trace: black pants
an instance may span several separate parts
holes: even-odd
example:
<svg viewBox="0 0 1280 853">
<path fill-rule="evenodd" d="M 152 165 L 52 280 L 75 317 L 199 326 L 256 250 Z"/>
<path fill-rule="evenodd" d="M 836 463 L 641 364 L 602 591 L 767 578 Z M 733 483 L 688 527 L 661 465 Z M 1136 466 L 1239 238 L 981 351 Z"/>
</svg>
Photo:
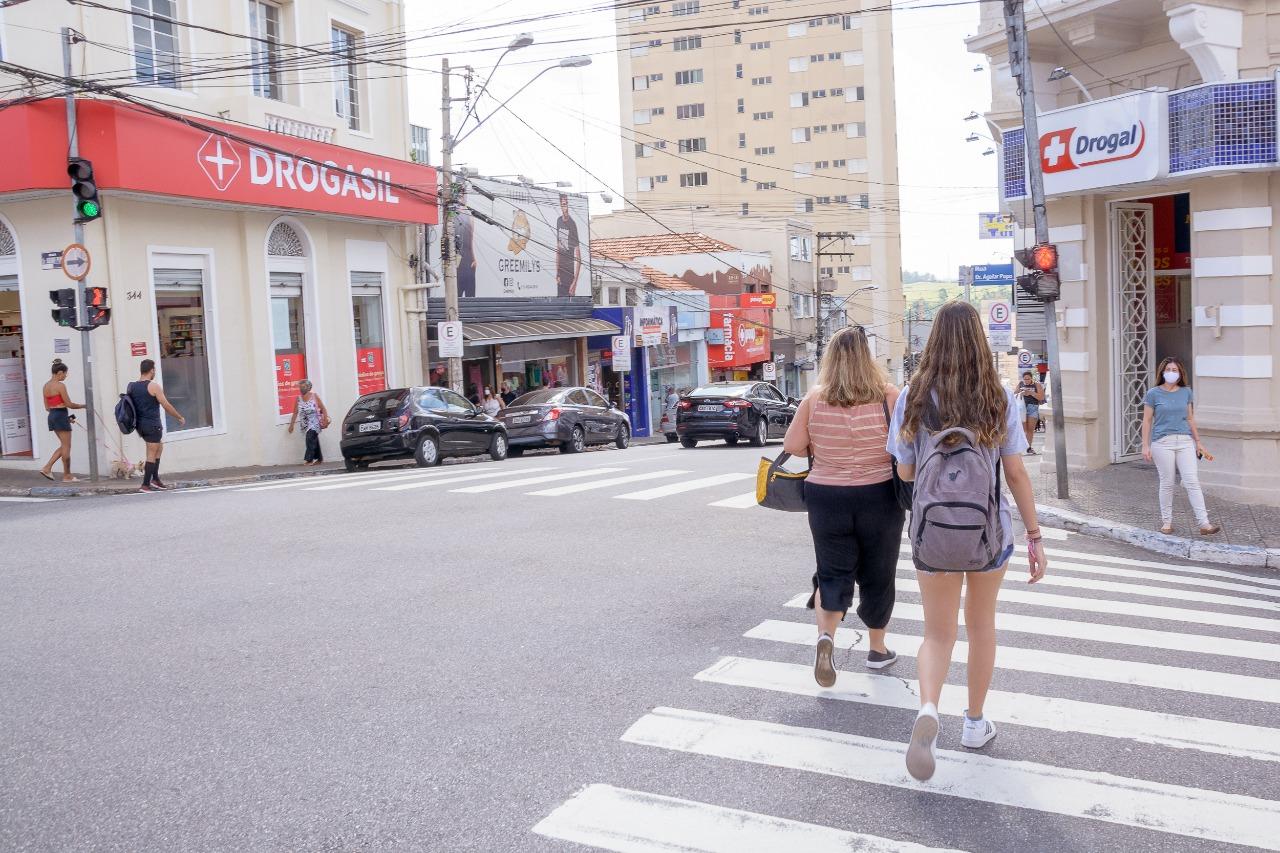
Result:
<svg viewBox="0 0 1280 853">
<path fill-rule="evenodd" d="M 895 580 L 905 514 L 898 504 L 891 480 L 868 486 L 834 486 L 806 483 L 805 495 L 818 569 L 813 579 L 814 588 L 821 591 L 821 605 L 824 610 L 845 613 L 851 606 L 856 581 L 859 597 L 857 614 L 868 628 L 882 629 L 889 623 L 895 600 Z M 811 597 L 807 607 L 813 608 L 815 600 Z"/>
<path fill-rule="evenodd" d="M 323 460 L 320 444 L 320 435 L 318 431 L 314 430 L 307 430 L 305 434 L 305 447 L 304 462 L 322 462 Z"/>
</svg>

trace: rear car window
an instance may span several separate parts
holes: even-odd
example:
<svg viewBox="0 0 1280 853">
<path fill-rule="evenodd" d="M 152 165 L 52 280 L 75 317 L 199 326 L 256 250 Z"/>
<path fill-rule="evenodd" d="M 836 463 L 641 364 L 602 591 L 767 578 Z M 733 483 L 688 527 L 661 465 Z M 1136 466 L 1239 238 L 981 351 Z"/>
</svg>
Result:
<svg viewBox="0 0 1280 853">
<path fill-rule="evenodd" d="M 510 405 L 514 406 L 539 405 L 551 402 L 555 402 L 565 392 L 561 389 L 544 389 L 536 391 L 529 392 L 513 401 Z"/>
<path fill-rule="evenodd" d="M 396 389 L 398 390 L 383 391 L 363 396 L 353 404 L 350 415 L 369 414 L 380 417 L 395 411 L 400 407 L 407 395 L 407 389 Z"/>
<path fill-rule="evenodd" d="M 689 396 L 700 396 L 704 397 L 713 396 L 742 397 L 747 395 L 752 386 L 748 384 L 742 385 L 728 385 L 720 386 L 714 385 L 701 387 L 694 390 Z"/>
</svg>

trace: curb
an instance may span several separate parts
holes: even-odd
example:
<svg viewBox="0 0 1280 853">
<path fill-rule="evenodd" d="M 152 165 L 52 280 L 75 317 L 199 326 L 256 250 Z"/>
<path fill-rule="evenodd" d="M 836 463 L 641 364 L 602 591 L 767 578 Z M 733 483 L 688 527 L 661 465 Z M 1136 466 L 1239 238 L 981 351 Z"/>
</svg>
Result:
<svg viewBox="0 0 1280 853">
<path fill-rule="evenodd" d="M 1260 567 L 1280 570 L 1280 549 L 1269 549 L 1253 546 L 1243 546 L 1193 540 L 1123 524 L 1103 518 L 1085 515 L 1056 507 L 1037 505 L 1037 519 L 1044 525 L 1132 545 L 1155 553 L 1222 565 Z"/>
<path fill-rule="evenodd" d="M 310 471 L 273 472 L 206 479 L 175 479 L 172 483 L 172 491 L 213 486 L 233 485 L 322 476 L 344 473 L 344 468 L 327 468 Z M 54 497 L 58 498 L 107 496 L 119 494 L 129 494 L 137 488 L 111 488 L 100 486 L 55 486 L 22 488 L 0 488 L 0 496 L 13 497 Z"/>
</svg>

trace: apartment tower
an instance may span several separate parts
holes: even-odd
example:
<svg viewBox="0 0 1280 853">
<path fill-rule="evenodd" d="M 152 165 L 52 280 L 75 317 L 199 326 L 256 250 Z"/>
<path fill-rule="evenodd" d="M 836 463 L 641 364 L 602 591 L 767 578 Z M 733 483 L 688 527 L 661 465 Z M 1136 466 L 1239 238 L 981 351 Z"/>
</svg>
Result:
<svg viewBox="0 0 1280 853">
<path fill-rule="evenodd" d="M 827 302 L 832 327 L 843 325 L 845 315 L 874 333 L 878 358 L 892 368 L 900 366 L 902 302 L 891 16 L 885 13 L 845 14 L 852 4 L 820 4 L 790 0 L 679 0 L 644 4 L 622 0 L 615 7 L 619 42 L 621 125 L 626 188 L 630 200 L 676 227 L 701 209 L 733 214 L 758 223 L 796 219 L 810 220 L 819 233 L 847 233 L 848 240 L 819 239 L 815 250 L 843 254 L 814 257 L 817 278 L 834 280 L 835 291 Z M 796 294 L 779 292 L 779 308 L 792 313 L 774 320 L 781 327 L 802 316 L 804 301 Z"/>
</svg>

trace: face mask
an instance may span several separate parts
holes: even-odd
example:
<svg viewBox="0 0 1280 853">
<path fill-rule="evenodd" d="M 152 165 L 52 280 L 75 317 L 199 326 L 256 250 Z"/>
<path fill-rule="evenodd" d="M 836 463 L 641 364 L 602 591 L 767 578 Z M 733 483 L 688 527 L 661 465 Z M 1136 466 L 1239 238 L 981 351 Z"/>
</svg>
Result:
<svg viewBox="0 0 1280 853">
<path fill-rule="evenodd" d="M 1180 373 L 1176 371 L 1165 371 L 1163 374 L 1164 383 L 1169 384 L 1176 384 L 1180 378 Z"/>
</svg>

